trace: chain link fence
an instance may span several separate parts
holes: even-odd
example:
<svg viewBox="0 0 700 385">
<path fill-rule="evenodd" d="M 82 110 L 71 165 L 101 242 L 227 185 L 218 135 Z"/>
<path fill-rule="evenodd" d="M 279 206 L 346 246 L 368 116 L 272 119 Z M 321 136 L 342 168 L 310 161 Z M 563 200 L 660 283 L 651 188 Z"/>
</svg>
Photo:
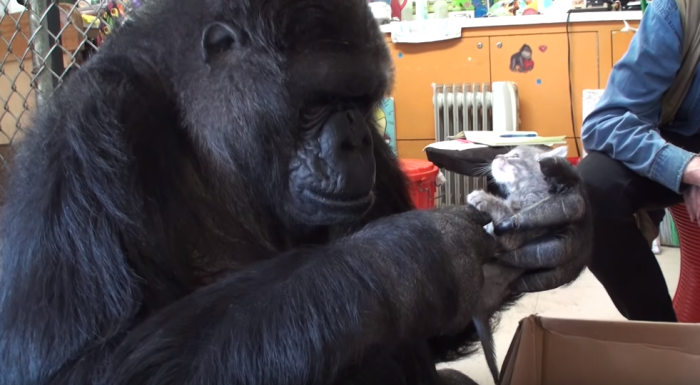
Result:
<svg viewBox="0 0 700 385">
<path fill-rule="evenodd" d="M 0 0 L 0 54 L 2 58 L 0 73 L 0 158 L 0 187 L 4 185 L 7 166 L 12 158 L 12 146 L 22 135 L 28 126 L 33 115 L 69 74 L 85 62 L 99 47 L 112 30 L 125 20 L 131 10 L 140 6 L 146 0 L 93 0 L 89 1 L 69 0 Z"/>
</svg>

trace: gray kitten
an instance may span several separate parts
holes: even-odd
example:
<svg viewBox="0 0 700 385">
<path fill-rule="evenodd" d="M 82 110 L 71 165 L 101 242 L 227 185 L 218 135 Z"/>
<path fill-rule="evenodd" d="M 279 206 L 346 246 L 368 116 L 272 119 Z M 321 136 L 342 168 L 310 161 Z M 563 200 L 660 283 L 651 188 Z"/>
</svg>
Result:
<svg viewBox="0 0 700 385">
<path fill-rule="evenodd" d="M 482 190 L 473 191 L 468 197 L 468 203 L 491 216 L 493 222 L 484 227 L 493 236 L 493 223 L 498 223 L 512 216 L 525 208 L 539 204 L 548 199 L 552 194 L 549 189 L 549 185 L 541 171 L 539 161 L 547 157 L 566 157 L 568 149 L 565 145 L 548 151 L 540 147 L 530 146 L 519 146 L 505 154 L 496 156 L 491 165 L 491 174 L 496 183 L 503 187 L 507 195 L 505 199 L 490 194 Z M 545 234 L 546 230 L 531 231 L 517 232 L 497 237 L 499 245 L 504 251 L 512 251 L 519 248 L 532 239 Z"/>
<path fill-rule="evenodd" d="M 567 146 L 549 150 L 540 147 L 528 146 L 518 146 L 506 154 L 497 156 L 491 164 L 491 174 L 496 182 L 506 191 L 507 198 L 498 197 L 481 190 L 471 192 L 468 197 L 468 203 L 491 216 L 492 222 L 483 228 L 496 238 L 500 252 L 517 250 L 533 239 L 547 234 L 547 229 L 542 229 L 508 233 L 498 236 L 494 235 L 494 224 L 509 218 L 526 208 L 541 205 L 539 212 L 558 216 L 569 216 L 565 209 L 562 215 L 561 205 L 548 199 L 557 192 L 550 191 L 550 186 L 540 168 L 540 160 L 549 157 L 567 157 Z M 510 285 L 523 274 L 526 270 L 513 268 L 495 262 L 484 265 L 484 283 L 479 304 L 474 314 L 473 320 L 485 354 L 487 362 L 495 382 L 498 383 L 499 374 L 490 322 L 491 315 L 495 313 L 510 293 Z M 572 210 L 571 215 L 575 216 L 583 210 Z M 549 211 L 548 206 L 554 208 Z"/>
</svg>

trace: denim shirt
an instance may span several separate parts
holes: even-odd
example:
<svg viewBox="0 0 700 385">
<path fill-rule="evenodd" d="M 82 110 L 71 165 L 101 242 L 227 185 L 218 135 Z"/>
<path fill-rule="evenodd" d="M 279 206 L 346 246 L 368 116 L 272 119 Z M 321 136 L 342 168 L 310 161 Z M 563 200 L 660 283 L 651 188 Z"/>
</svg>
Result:
<svg viewBox="0 0 700 385">
<path fill-rule="evenodd" d="M 583 124 L 581 137 L 585 150 L 601 152 L 621 162 L 634 171 L 663 185 L 676 192 L 681 192 L 682 174 L 694 154 L 666 142 L 659 132 L 662 96 L 670 87 L 681 65 L 682 27 L 680 16 L 675 0 L 655 0 L 648 7 L 626 53 L 614 66 L 602 98 Z M 691 86 L 672 123 L 662 129 L 690 137 L 700 130 L 700 79 L 697 68 Z"/>
</svg>

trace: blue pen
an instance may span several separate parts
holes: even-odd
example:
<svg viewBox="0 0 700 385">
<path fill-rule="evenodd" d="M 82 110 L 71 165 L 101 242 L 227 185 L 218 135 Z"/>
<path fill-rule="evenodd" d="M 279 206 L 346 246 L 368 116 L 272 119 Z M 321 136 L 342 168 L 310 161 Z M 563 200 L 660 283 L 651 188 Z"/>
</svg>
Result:
<svg viewBox="0 0 700 385">
<path fill-rule="evenodd" d="M 502 138 L 511 138 L 528 137 L 537 137 L 537 134 L 506 134 L 499 136 Z"/>
</svg>

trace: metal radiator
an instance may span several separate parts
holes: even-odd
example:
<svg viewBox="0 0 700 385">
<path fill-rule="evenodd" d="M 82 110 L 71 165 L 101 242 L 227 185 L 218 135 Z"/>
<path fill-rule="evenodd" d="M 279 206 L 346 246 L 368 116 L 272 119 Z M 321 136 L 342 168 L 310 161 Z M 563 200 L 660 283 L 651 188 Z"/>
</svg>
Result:
<svg viewBox="0 0 700 385">
<path fill-rule="evenodd" d="M 463 131 L 492 131 L 493 127 L 490 83 L 472 83 L 470 84 L 433 84 L 433 99 L 436 141 L 443 141 Z M 466 197 L 473 190 L 486 188 L 486 177 L 466 177 L 453 172 L 442 170 L 446 181 L 438 187 L 436 206 L 466 204 Z"/>
</svg>

